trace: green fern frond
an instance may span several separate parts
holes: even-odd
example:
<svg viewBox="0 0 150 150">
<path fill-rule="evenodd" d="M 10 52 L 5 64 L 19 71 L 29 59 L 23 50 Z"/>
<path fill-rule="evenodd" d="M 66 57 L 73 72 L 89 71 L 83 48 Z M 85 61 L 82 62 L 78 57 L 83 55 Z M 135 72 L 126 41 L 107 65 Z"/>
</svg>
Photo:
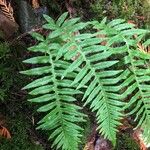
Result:
<svg viewBox="0 0 150 150">
<path fill-rule="evenodd" d="M 148 126 L 150 126 L 150 108 L 149 103 L 150 105 L 150 99 L 148 95 L 150 95 L 150 84 L 149 86 L 150 80 L 150 69 L 149 65 L 150 55 L 142 52 L 137 49 L 128 49 L 128 55 L 129 55 L 128 59 L 130 59 L 132 73 L 135 79 L 134 81 L 136 89 L 135 94 L 136 95 L 138 94 L 139 96 L 133 96 L 131 100 L 129 101 L 133 104 L 135 104 L 135 108 L 129 113 L 130 115 L 134 113 L 137 113 L 135 114 L 136 116 L 135 121 L 138 121 L 137 128 L 141 125 L 144 130 L 144 138 L 148 139 L 145 141 L 150 142 L 150 128 L 149 130 Z M 127 105 L 127 107 L 130 107 L 132 105 Z M 146 126 L 148 127 L 146 128 L 144 127 Z M 133 86 L 132 84 L 131 86 Z M 145 131 L 146 130 L 146 133 Z"/>
<path fill-rule="evenodd" d="M 77 60 L 72 63 L 64 73 L 63 77 L 68 73 L 74 71 L 77 67 L 82 67 L 82 70 L 78 74 L 73 83 L 79 82 L 78 89 L 86 85 L 88 87 L 85 91 L 83 101 L 86 98 L 85 106 L 89 102 L 93 111 L 97 111 L 96 115 L 98 124 L 98 128 L 105 138 L 110 139 L 115 145 L 115 140 L 116 136 L 117 126 L 121 124 L 120 120 L 123 116 L 122 111 L 123 111 L 122 107 L 124 106 L 123 100 L 136 91 L 142 98 L 139 82 L 135 73 L 135 67 L 133 62 L 135 57 L 134 55 L 138 53 L 137 48 L 137 40 L 132 37 L 136 34 L 138 37 L 145 35 L 148 31 L 140 29 L 135 29 L 134 25 L 126 23 L 122 20 L 118 19 L 119 20 L 114 20 L 107 25 L 105 19 L 101 23 L 93 22 L 97 24 L 94 28 L 101 30 L 101 33 L 104 33 L 106 38 L 101 39 L 94 37 L 80 41 L 77 41 L 75 37 L 74 42 L 74 46 L 76 47 L 74 55 L 80 54 Z M 124 65 L 130 67 L 125 69 L 125 71 L 121 72 L 121 70 L 117 69 L 117 63 L 122 60 L 112 60 L 112 57 L 124 53 Z M 137 95 L 135 97 L 133 96 L 131 100 L 135 102 L 136 101 L 138 105 L 133 112 L 138 111 L 137 116 L 142 115 L 144 108 L 142 109 L 141 107 L 143 103 L 140 101 L 138 101 Z M 117 71 L 122 73 L 110 76 L 107 80 L 105 71 L 108 72 L 108 69 L 110 73 Z M 107 43 L 106 46 L 97 45 L 105 39 Z M 70 52 L 67 51 L 68 55 L 64 54 L 66 59 L 70 59 Z M 142 67 L 146 65 L 141 62 L 139 62 Z M 142 121 L 140 120 L 138 125 L 142 125 Z M 103 72 L 105 76 L 99 76 Z M 149 59 L 148 55 L 143 58 Z M 144 89 L 149 88 L 147 84 Z M 142 54 L 137 56 L 142 57 Z M 147 114 L 149 114 L 149 108 L 148 110 Z M 123 92 L 120 90 L 124 89 Z M 150 118 L 147 116 L 148 120 Z M 144 119 L 144 117 L 140 119 Z M 136 69 L 139 70 L 140 68 Z M 91 48 L 94 47 L 94 49 Z"/>
<path fill-rule="evenodd" d="M 71 79 L 68 79 L 60 80 L 61 73 L 60 75 L 61 70 L 63 72 L 64 68 L 59 69 L 59 71 L 57 71 L 60 62 L 59 61 L 55 62 L 52 57 L 54 56 L 50 53 L 49 52 L 49 56 L 42 56 L 27 60 L 24 62 L 37 63 L 50 63 L 48 64 L 50 65 L 46 67 L 50 69 L 46 73 L 44 69 L 35 68 L 40 70 L 38 70 L 38 74 L 36 71 L 35 73 L 35 69 L 31 69 L 26 71 L 21 72 L 29 75 L 33 75 L 37 74 L 43 76 L 35 80 L 31 83 L 27 85 L 24 89 L 33 89 L 28 93 L 31 95 L 36 96 L 36 97 L 29 100 L 30 101 L 45 104 L 39 108 L 38 111 L 41 112 L 47 112 L 48 114 L 39 122 L 40 126 L 39 125 L 38 129 L 44 129 L 53 131 L 49 137 L 55 139 L 52 146 L 56 146 L 57 144 L 57 149 L 61 147 L 66 150 L 73 150 L 71 149 L 77 150 L 78 148 L 78 144 L 80 141 L 81 132 L 82 128 L 78 126 L 78 122 L 84 121 L 84 116 L 81 112 L 80 114 L 81 107 L 78 106 L 72 103 L 73 102 L 77 100 L 73 97 L 74 94 L 78 94 L 82 92 L 79 91 L 74 89 L 75 88 L 70 88 L 70 84 L 72 83 Z M 64 67 L 68 67 L 68 63 L 64 61 Z M 47 60 L 47 58 L 49 58 L 49 62 Z"/>
<path fill-rule="evenodd" d="M 60 47 L 61 42 L 55 43 L 50 44 L 50 39 L 56 38 L 61 35 L 54 31 L 44 40 L 41 34 L 35 33 L 31 36 L 35 37 L 41 43 L 28 49 L 31 51 L 36 52 L 40 52 L 41 56 L 34 57 L 26 60 L 25 59 L 24 63 L 39 64 L 39 67 L 20 72 L 29 75 L 36 75 L 38 78 L 23 88 L 24 89 L 30 90 L 29 94 L 35 96 L 31 99 L 28 100 L 31 102 L 42 103 L 43 105 L 37 110 L 40 112 L 46 112 L 47 114 L 39 123 L 38 129 L 50 130 L 50 136 L 49 138 L 54 140 L 52 146 L 53 147 L 55 146 L 57 150 L 60 148 L 66 150 L 78 150 L 78 143 L 80 142 L 81 132 L 82 128 L 79 126 L 79 122 L 85 121 L 84 119 L 85 115 L 80 112 L 81 108 L 74 103 L 76 100 L 74 97 L 75 94 L 79 94 L 82 93 L 78 90 L 76 90 L 74 86 L 70 87 L 72 80 L 77 74 L 74 72 L 71 73 L 62 80 L 61 81 L 61 76 L 64 71 L 70 63 L 64 60 L 60 60 L 56 59 L 58 51 Z M 47 25 L 51 25 L 59 27 L 64 21 L 64 19 L 67 14 L 63 14 L 57 21 L 54 25 L 54 21 L 47 16 L 45 16 L 46 20 L 50 23 Z"/>
<path fill-rule="evenodd" d="M 115 50 L 116 49 L 112 49 L 112 51 L 107 51 L 108 47 L 106 46 L 101 46 L 100 43 L 106 39 L 100 39 L 100 38 L 87 36 L 85 40 L 79 41 L 78 41 L 75 36 L 72 46 L 73 44 L 75 48 L 73 53 L 72 51 L 72 56 L 69 50 L 69 52 L 67 51 L 65 55 L 64 54 L 65 59 L 70 59 L 70 57 L 77 56 L 78 53 L 80 55 L 79 56 L 68 68 L 64 73 L 63 76 L 72 72 L 76 70 L 76 68 L 81 68 L 73 82 L 72 85 L 79 83 L 79 84 L 76 89 L 84 88 L 84 86 L 88 86 L 87 87 L 84 94 L 83 100 L 85 100 L 85 104 L 86 106 L 89 102 L 92 110 L 92 111 L 96 111 L 96 116 L 98 124 L 98 128 L 103 135 L 110 140 L 115 144 L 117 127 L 121 124 L 120 121 L 123 117 L 122 110 L 123 104 L 125 103 L 120 101 L 120 96 L 117 89 L 118 87 L 119 86 L 115 84 L 118 83 L 123 79 L 121 76 L 122 70 L 114 69 L 113 66 L 117 64 L 119 60 L 109 60 L 110 57 L 114 54 Z M 108 82 L 105 80 L 106 76 L 109 76 L 109 80 Z M 117 94 L 118 92 L 118 96 L 113 97 L 113 93 Z M 113 81 L 115 82 L 111 82 L 111 80 Z"/>
<path fill-rule="evenodd" d="M 129 67 L 123 72 L 126 72 L 126 75 L 124 79 L 124 83 L 120 85 L 120 87 L 126 89 L 120 96 L 121 100 L 129 96 L 129 95 L 133 95 L 130 101 L 126 104 L 125 108 L 129 108 L 130 107 L 134 104 L 135 106 L 132 111 L 130 111 L 129 115 L 134 114 L 136 115 L 135 121 L 138 121 L 137 127 L 142 126 L 144 131 L 144 135 L 145 139 L 149 140 L 150 134 L 150 130 L 148 127 L 150 124 L 150 111 L 149 107 L 150 101 L 149 95 L 150 91 L 150 70 L 149 65 L 150 55 L 142 52 L 138 49 L 137 45 L 139 41 L 146 34 L 150 32 L 142 29 L 135 29 L 133 25 L 131 24 L 124 23 L 124 21 L 119 19 L 111 22 L 107 25 L 103 25 L 95 26 L 99 29 L 106 31 L 106 36 L 110 38 L 108 38 L 107 46 L 111 47 L 107 50 L 110 52 L 112 48 L 115 44 L 119 45 L 121 45 L 115 49 L 117 50 L 119 48 L 123 47 L 122 51 L 120 48 L 122 55 L 124 52 L 123 60 L 124 58 L 124 65 Z M 149 40 L 148 40 L 142 45 L 148 46 Z M 113 34 L 108 31 L 113 31 Z M 117 51 L 113 54 L 117 54 L 118 52 Z M 144 127 L 146 124 L 147 128 Z M 137 37 L 134 36 L 136 35 Z"/>
<path fill-rule="evenodd" d="M 144 135 L 145 139 L 149 139 L 150 135 L 150 131 L 148 127 L 150 124 L 150 110 L 149 105 L 150 87 L 149 83 L 150 79 L 149 59 L 150 59 L 149 55 L 143 53 L 138 50 L 137 44 L 148 32 L 147 30 L 137 29 L 131 24 L 125 22 L 125 20 L 119 19 L 114 20 L 108 23 L 105 17 L 101 22 L 94 21 L 84 23 L 79 21 L 79 18 L 67 19 L 67 13 L 65 13 L 55 22 L 51 17 L 44 15 L 47 23 L 42 27 L 51 31 L 46 38 L 36 32 L 32 36 L 40 42 L 36 45 L 29 48 L 30 51 L 39 53 L 42 55 L 25 60 L 24 63 L 39 64 L 39 67 L 30 69 L 22 72 L 22 73 L 39 77 L 23 88 L 24 89 L 30 90 L 29 94 L 35 96 L 28 101 L 45 104 L 38 109 L 39 112 L 47 112 L 47 114 L 39 123 L 39 128 L 50 130 L 51 134 L 49 138 L 54 140 L 53 145 L 64 150 L 77 150 L 81 135 L 80 131 L 83 130 L 79 126 L 79 122 L 84 120 L 84 115 L 78 111 L 82 109 L 73 102 L 77 100 L 74 97 L 75 94 L 83 94 L 84 106 L 89 105 L 92 112 L 96 112 L 96 118 L 98 125 L 98 130 L 104 137 L 109 139 L 115 145 L 118 128 L 121 124 L 120 120 L 124 117 L 124 109 L 134 107 L 129 113 L 130 115 L 135 114 L 135 121 L 137 121 L 137 127 L 142 126 L 144 130 Z M 86 27 L 90 27 L 92 33 L 87 33 L 82 29 L 86 29 Z M 143 46 L 147 47 L 150 43 L 148 39 L 143 45 Z M 130 96 L 131 98 L 128 103 L 124 100 Z M 100 44 L 104 42 L 106 44 Z"/>
<path fill-rule="evenodd" d="M 77 90 L 85 86 L 87 86 L 87 88 L 84 94 L 84 96 L 83 100 L 85 100 L 86 98 L 85 105 L 89 103 L 90 103 L 92 111 L 96 111 L 97 112 L 96 116 L 99 127 L 98 128 L 100 131 L 104 136 L 104 137 L 110 139 L 115 145 L 116 136 L 117 126 L 121 124 L 120 121 L 123 115 L 121 112 L 124 103 L 118 100 L 120 99 L 118 98 L 113 97 L 111 93 L 114 92 L 116 93 L 115 87 L 117 87 L 110 82 L 108 83 L 103 83 L 106 76 L 104 75 L 108 73 L 108 69 L 110 73 L 109 77 L 113 79 L 115 78 L 116 77 L 112 74 L 118 75 L 116 78 L 121 74 L 117 73 L 122 71 L 120 70 L 112 70 L 109 68 L 118 63 L 118 61 L 117 60 L 111 61 L 106 61 L 102 60 L 111 57 L 111 53 L 107 53 L 103 52 L 103 47 L 99 46 L 99 42 L 97 38 L 92 38 L 93 42 L 95 46 L 95 43 L 96 40 L 97 42 L 97 50 L 99 49 L 96 54 L 90 55 L 90 51 L 92 50 L 92 41 L 90 45 L 88 41 L 86 46 L 81 47 L 80 44 L 82 45 L 85 41 L 77 44 L 76 43 L 77 51 L 80 55 L 79 58 L 72 63 L 65 72 L 64 75 L 73 71 L 77 68 L 81 66 L 82 68 L 81 70 L 76 77 L 73 83 L 74 84 L 79 83 L 78 87 L 77 85 Z M 96 47 L 94 46 L 93 53 Z M 97 57 L 98 54 L 101 57 Z M 120 78 L 117 82 L 119 82 Z M 89 49 L 89 54 L 88 52 Z"/>
</svg>

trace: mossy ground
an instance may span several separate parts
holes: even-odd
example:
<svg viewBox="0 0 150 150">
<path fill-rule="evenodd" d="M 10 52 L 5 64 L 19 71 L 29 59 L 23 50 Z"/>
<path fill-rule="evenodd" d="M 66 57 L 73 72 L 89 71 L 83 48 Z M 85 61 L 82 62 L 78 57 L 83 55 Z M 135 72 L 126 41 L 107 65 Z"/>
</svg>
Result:
<svg viewBox="0 0 150 150">
<path fill-rule="evenodd" d="M 37 107 L 36 105 L 33 105 L 27 101 L 28 98 L 26 92 L 21 90 L 22 87 L 27 84 L 29 79 L 19 74 L 19 71 L 23 70 L 25 66 L 21 61 L 25 58 L 28 53 L 25 54 L 25 50 L 27 46 L 23 43 L 16 43 L 13 45 L 9 45 L 5 42 L 0 44 L 0 78 L 1 78 L 0 82 L 2 86 L 1 85 L 0 92 L 0 124 L 8 129 L 11 135 L 11 139 L 7 139 L 2 137 L 0 137 L 0 150 L 45 150 L 45 147 L 50 147 L 47 143 L 47 139 L 46 132 L 44 133 L 36 130 L 38 119 L 40 117 L 37 113 L 35 114 Z M 4 124 L 2 123 L 5 122 Z"/>
<path fill-rule="evenodd" d="M 150 5 L 149 0 L 96 0 L 90 5 L 91 11 L 91 13 L 95 13 L 94 18 L 100 20 L 106 16 L 107 18 L 111 20 L 115 18 L 121 18 L 126 20 L 127 21 L 134 21 L 134 23 L 138 25 L 138 27 L 146 28 L 150 28 Z"/>
<path fill-rule="evenodd" d="M 11 139 L 1 138 L 0 139 L 0 150 L 44 150 L 42 146 L 42 145 L 39 144 L 41 143 L 37 143 L 31 139 L 30 139 L 31 137 L 29 135 L 28 129 L 30 129 L 30 128 L 29 124 L 24 120 L 26 119 L 23 119 L 21 115 L 19 115 L 14 118 L 7 118 L 8 120 L 7 125 L 12 137 Z"/>
<path fill-rule="evenodd" d="M 131 136 L 130 133 L 126 132 L 124 133 L 119 133 L 117 137 L 117 142 L 115 150 L 140 150 L 139 146 Z"/>
</svg>

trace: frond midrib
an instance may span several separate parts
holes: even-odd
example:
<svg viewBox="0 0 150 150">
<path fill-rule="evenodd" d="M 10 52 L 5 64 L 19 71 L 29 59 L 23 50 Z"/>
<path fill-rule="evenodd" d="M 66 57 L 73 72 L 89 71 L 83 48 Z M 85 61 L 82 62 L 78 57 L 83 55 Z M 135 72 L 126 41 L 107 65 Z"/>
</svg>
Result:
<svg viewBox="0 0 150 150">
<path fill-rule="evenodd" d="M 141 98 L 145 108 L 147 117 L 145 118 L 147 119 L 149 115 L 148 111 L 147 110 L 146 104 L 145 103 L 145 99 L 143 93 L 141 89 L 140 84 L 138 80 L 138 78 L 135 71 L 136 70 L 134 64 L 132 57 L 132 54 L 130 50 L 129 45 L 126 38 L 122 35 L 121 31 L 119 31 L 114 28 L 113 28 L 118 34 L 116 35 L 120 35 L 118 36 L 122 37 L 123 41 L 126 43 L 128 55 L 129 55 L 131 65 L 133 69 L 132 70 L 133 74 L 135 78 L 135 80 L 137 84 L 137 86 L 139 90 L 140 94 L 142 98 Z"/>
<path fill-rule="evenodd" d="M 132 71 L 134 75 L 137 86 L 137 87 L 139 90 L 142 102 L 143 102 L 146 113 L 146 121 L 149 117 L 149 111 L 148 113 L 147 108 L 145 102 L 145 98 L 143 94 L 142 90 L 140 86 L 140 84 L 138 80 L 138 78 L 135 71 L 136 69 L 134 65 L 134 64 L 131 52 L 130 53 L 130 49 L 127 41 L 125 37 L 123 35 L 122 37 L 124 40 L 126 44 L 129 56 L 131 65 L 132 69 L 133 67 Z"/>
<path fill-rule="evenodd" d="M 100 81 L 100 78 L 97 76 L 96 71 L 91 65 L 90 61 L 86 59 L 86 57 L 84 53 L 82 52 L 81 48 L 77 43 L 76 45 L 76 41 L 75 43 L 77 48 L 77 52 L 81 55 L 82 55 L 83 60 L 87 63 L 85 64 L 89 66 L 88 67 L 92 72 L 93 73 L 96 80 L 99 86 L 100 84 L 102 93 L 105 103 L 105 105 L 107 109 L 108 114 L 108 118 L 107 118 L 109 121 L 109 132 L 110 130 L 109 134 L 109 138 L 113 141 L 114 141 L 114 137 L 111 133 L 112 128 L 111 127 L 111 119 L 112 121 L 111 116 L 111 112 L 109 110 L 109 106 L 108 102 L 109 98 L 107 96 L 106 92 L 103 90 L 105 89 L 103 85 Z"/>
<path fill-rule="evenodd" d="M 56 99 L 55 97 L 56 101 L 57 108 L 59 111 L 59 120 L 60 118 L 59 122 L 62 129 L 63 134 L 64 138 L 64 139 L 68 139 L 65 137 L 67 137 L 65 133 L 64 124 L 64 120 L 62 115 L 63 113 L 61 107 L 61 100 L 59 96 L 58 89 L 57 81 L 56 76 L 55 69 L 55 65 L 53 61 L 51 53 L 49 51 L 49 63 L 51 64 L 52 68 L 52 74 L 53 78 L 52 79 L 54 87 L 54 91 L 56 95 Z M 67 142 L 67 143 L 69 147 L 67 148 L 71 148 L 72 147 L 68 141 Z"/>
</svg>

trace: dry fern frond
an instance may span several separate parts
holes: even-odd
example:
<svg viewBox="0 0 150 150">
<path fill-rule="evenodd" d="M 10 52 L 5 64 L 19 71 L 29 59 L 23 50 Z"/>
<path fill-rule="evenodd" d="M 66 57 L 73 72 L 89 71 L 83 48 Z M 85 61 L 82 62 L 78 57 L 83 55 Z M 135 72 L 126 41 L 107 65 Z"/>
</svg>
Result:
<svg viewBox="0 0 150 150">
<path fill-rule="evenodd" d="M 14 22 L 15 22 L 15 20 L 13 16 L 13 8 L 12 8 L 10 3 L 7 4 L 6 0 L 0 0 L 0 9 L 4 15 L 8 18 L 10 18 L 8 19 Z"/>
<path fill-rule="evenodd" d="M 150 53 L 150 46 L 145 47 L 142 45 L 143 44 L 139 42 L 137 45 L 139 50 L 145 53 Z"/>
<path fill-rule="evenodd" d="M 11 137 L 10 133 L 6 127 L 2 126 L 0 126 L 0 136 L 2 136 L 8 139 L 12 138 Z"/>
<path fill-rule="evenodd" d="M 146 53 L 150 53 L 150 46 L 144 47 L 146 46 L 143 46 L 142 42 L 138 42 L 137 45 L 138 49 L 142 52 Z M 138 25 L 139 24 L 135 23 L 136 22 L 132 20 L 128 20 L 128 23 L 133 24 L 136 26 L 134 27 L 138 27 Z M 144 20 L 144 16 L 136 16 L 138 17 L 142 17 L 140 18 L 138 19 Z M 134 35 L 135 40 L 137 37 L 137 35 Z"/>
</svg>

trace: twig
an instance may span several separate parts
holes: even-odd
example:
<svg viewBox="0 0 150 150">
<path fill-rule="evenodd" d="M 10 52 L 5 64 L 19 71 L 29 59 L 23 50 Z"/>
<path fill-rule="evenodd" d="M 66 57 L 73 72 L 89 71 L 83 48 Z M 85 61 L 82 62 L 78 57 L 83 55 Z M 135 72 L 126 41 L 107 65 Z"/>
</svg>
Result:
<svg viewBox="0 0 150 150">
<path fill-rule="evenodd" d="M 10 43 L 12 43 L 16 42 L 16 41 L 21 39 L 27 35 L 31 34 L 31 33 L 39 31 L 43 29 L 41 26 L 40 28 L 34 29 L 31 30 L 22 34 L 16 38 Z"/>
</svg>

